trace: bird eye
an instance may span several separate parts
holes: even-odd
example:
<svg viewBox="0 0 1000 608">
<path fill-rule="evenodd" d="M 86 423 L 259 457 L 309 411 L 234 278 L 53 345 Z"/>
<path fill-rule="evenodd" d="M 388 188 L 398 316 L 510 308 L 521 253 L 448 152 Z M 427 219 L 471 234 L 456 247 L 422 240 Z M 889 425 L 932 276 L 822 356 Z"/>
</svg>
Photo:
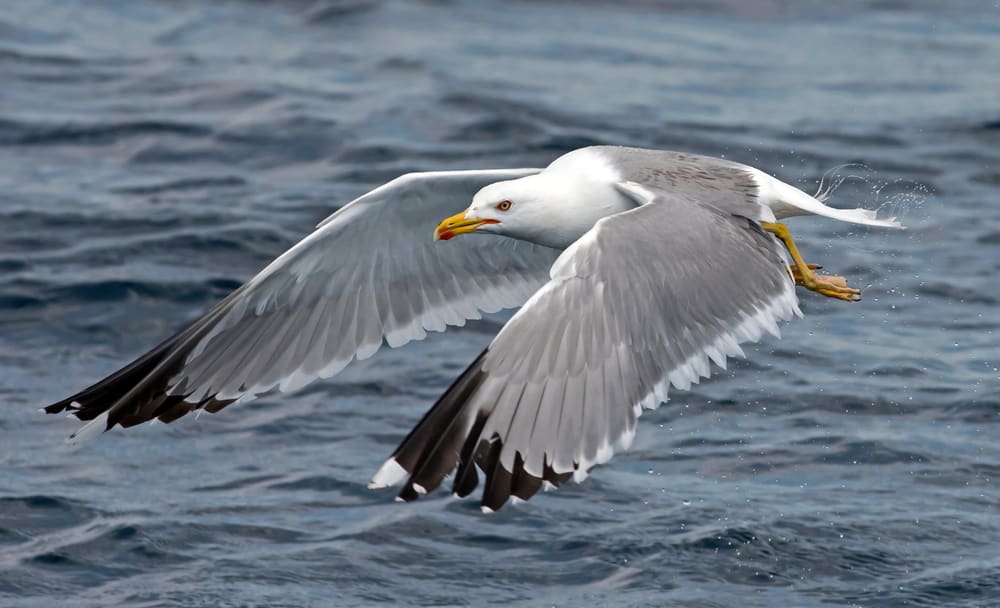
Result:
<svg viewBox="0 0 1000 608">
<path fill-rule="evenodd" d="M 496 209 L 503 211 L 508 211 L 512 205 L 511 201 L 507 200 L 503 200 L 496 205 Z"/>
</svg>

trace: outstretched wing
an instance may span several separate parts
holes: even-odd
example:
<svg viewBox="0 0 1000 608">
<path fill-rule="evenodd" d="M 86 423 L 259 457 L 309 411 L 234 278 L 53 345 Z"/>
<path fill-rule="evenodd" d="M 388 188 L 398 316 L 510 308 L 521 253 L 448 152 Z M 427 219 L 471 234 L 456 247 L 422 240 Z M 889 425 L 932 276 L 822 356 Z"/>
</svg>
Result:
<svg viewBox="0 0 1000 608">
<path fill-rule="evenodd" d="M 200 407 L 213 412 L 238 399 L 248 398 L 276 387 L 290 391 L 318 377 L 331 377 L 354 359 L 370 357 L 384 341 L 394 347 L 490 312 L 520 305 L 547 280 L 549 268 L 559 251 L 494 235 L 484 235 L 438 244 L 431 238 L 438 221 L 465 208 L 479 188 L 491 183 L 539 172 L 538 168 L 507 170 L 419 173 L 404 175 L 364 195 L 334 213 L 314 231 L 202 317 L 120 371 L 81 392 L 45 408 L 50 414 L 67 410 L 101 430 L 117 425 L 128 426 L 156 418 L 168 422 Z"/>
<path fill-rule="evenodd" d="M 483 508 L 498 509 L 511 496 L 529 499 L 545 481 L 557 485 L 572 477 L 581 480 L 592 466 L 610 458 L 615 448 L 629 445 L 641 410 L 665 402 L 669 385 L 683 390 L 710 374 L 710 360 L 724 368 L 727 356 L 742 355 L 739 343 L 758 340 L 765 331 L 778 334 L 776 321 L 800 314 L 792 282 L 780 245 L 753 220 L 684 194 L 628 183 L 618 187 L 645 205 L 604 219 L 561 255 L 551 270 L 551 278 L 503 328 L 489 347 L 441 398 L 372 479 L 373 488 L 407 479 L 400 496 L 409 500 L 438 486 L 457 465 L 453 491 L 464 497 L 478 485 L 477 467 L 485 473 Z"/>
</svg>

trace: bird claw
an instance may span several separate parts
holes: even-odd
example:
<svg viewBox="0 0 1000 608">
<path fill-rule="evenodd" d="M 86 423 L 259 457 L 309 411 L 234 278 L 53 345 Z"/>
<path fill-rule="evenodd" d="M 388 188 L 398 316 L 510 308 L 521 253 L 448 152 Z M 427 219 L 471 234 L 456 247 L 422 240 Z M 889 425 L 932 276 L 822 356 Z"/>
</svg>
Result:
<svg viewBox="0 0 1000 608">
<path fill-rule="evenodd" d="M 792 264 L 789 268 L 796 284 L 825 296 L 846 301 L 857 301 L 861 299 L 859 290 L 847 286 L 846 277 L 833 275 L 821 275 L 811 271 L 822 267 L 816 264 L 806 264 L 808 269 L 804 274 L 798 265 Z"/>
<path fill-rule="evenodd" d="M 813 274 L 812 285 L 804 285 L 809 289 L 825 296 L 852 302 L 861 300 L 861 291 L 847 286 L 845 278 L 841 276 Z"/>
</svg>

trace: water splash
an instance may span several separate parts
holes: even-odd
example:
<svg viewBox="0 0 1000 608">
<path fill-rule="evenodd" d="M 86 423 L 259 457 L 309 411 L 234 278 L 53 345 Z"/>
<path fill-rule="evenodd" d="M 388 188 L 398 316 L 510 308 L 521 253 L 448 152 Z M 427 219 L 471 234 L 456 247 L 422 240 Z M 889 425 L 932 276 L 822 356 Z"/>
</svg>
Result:
<svg viewBox="0 0 1000 608">
<path fill-rule="evenodd" d="M 837 191 L 843 187 L 852 187 L 856 192 L 859 206 L 875 210 L 880 217 L 896 217 L 905 225 L 922 218 L 917 213 L 922 210 L 932 193 L 930 187 L 920 182 L 903 178 L 887 179 L 880 177 L 874 168 L 862 163 L 845 163 L 827 170 L 820 179 L 814 197 L 825 202 Z"/>
</svg>

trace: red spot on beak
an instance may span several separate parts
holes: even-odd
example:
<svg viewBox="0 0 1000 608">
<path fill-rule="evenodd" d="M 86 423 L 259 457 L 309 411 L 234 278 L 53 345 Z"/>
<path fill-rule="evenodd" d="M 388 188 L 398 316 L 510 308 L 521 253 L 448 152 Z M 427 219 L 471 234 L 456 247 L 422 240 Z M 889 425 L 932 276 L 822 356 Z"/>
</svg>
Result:
<svg viewBox="0 0 1000 608">
<path fill-rule="evenodd" d="M 453 232 L 449 230 L 447 230 L 438 234 L 438 240 L 449 240 L 455 236 Z"/>
</svg>

